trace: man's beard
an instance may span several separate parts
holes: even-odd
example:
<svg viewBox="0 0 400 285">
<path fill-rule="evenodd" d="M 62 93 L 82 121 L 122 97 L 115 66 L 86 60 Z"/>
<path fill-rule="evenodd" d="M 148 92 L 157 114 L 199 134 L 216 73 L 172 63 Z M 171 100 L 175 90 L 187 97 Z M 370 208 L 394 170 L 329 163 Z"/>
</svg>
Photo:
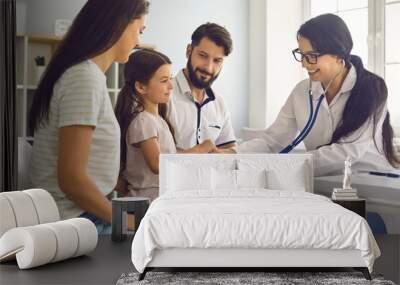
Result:
<svg viewBox="0 0 400 285">
<path fill-rule="evenodd" d="M 187 67 L 189 78 L 193 86 L 199 89 L 205 89 L 210 87 L 214 81 L 218 78 L 219 74 L 219 73 L 215 75 L 208 72 L 204 70 L 198 68 L 194 69 L 192 64 L 191 61 L 191 54 L 187 63 Z M 203 80 L 202 78 L 198 78 L 196 74 L 199 70 L 200 71 L 211 77 L 207 80 Z"/>
</svg>

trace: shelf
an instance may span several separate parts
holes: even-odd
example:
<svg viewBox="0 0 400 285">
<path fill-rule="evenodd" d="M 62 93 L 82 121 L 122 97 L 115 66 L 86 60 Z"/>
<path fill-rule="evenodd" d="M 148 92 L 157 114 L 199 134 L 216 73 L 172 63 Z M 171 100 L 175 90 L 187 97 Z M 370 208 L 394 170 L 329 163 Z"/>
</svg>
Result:
<svg viewBox="0 0 400 285">
<path fill-rule="evenodd" d="M 37 86 L 35 85 L 28 85 L 27 88 L 29 90 L 33 90 L 37 89 Z"/>
<path fill-rule="evenodd" d="M 25 90 L 23 89 L 32 90 L 36 90 L 37 88 L 37 86 L 35 85 L 28 85 L 26 86 L 22 84 L 17 84 L 16 88 L 18 89 L 16 90 Z"/>
<path fill-rule="evenodd" d="M 31 35 L 23 34 L 17 34 L 17 38 L 19 37 L 24 38 L 22 37 L 27 37 L 29 41 L 29 42 L 43 44 L 49 44 L 53 45 L 58 44 L 62 41 L 62 37 L 50 36 Z"/>
</svg>

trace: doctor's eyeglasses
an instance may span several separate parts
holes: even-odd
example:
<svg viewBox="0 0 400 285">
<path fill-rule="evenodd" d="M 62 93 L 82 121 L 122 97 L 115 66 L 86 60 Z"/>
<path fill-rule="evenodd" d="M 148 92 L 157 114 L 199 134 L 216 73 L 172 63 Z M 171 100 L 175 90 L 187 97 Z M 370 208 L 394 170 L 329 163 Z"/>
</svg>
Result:
<svg viewBox="0 0 400 285">
<path fill-rule="evenodd" d="M 292 50 L 292 53 L 296 61 L 301 62 L 302 62 L 304 58 L 305 58 L 308 63 L 311 64 L 316 64 L 318 60 L 318 57 L 322 56 L 324 54 L 316 53 L 309 53 L 305 54 L 301 52 L 297 47 L 296 49 Z"/>
</svg>

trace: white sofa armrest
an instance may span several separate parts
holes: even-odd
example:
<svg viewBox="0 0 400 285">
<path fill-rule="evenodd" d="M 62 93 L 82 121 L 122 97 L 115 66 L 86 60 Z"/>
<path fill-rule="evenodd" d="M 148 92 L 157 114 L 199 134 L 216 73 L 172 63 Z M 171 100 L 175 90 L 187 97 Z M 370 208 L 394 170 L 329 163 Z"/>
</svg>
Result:
<svg viewBox="0 0 400 285">
<path fill-rule="evenodd" d="M 77 218 L 73 219 L 60 221 L 54 223 L 44 224 L 26 227 L 19 227 L 8 230 L 0 239 L 0 262 L 16 258 L 18 265 L 20 269 L 27 269 L 62 260 L 86 254 L 91 251 L 96 247 L 98 240 L 98 236 L 96 226 L 90 220 L 83 218 Z"/>
</svg>

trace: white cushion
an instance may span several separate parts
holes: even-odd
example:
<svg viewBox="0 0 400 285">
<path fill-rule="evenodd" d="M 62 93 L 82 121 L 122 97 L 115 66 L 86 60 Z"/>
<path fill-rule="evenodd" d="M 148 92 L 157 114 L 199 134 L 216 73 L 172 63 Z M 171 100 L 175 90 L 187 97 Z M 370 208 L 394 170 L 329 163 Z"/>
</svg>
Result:
<svg viewBox="0 0 400 285">
<path fill-rule="evenodd" d="M 17 227 L 6 232 L 0 239 L 0 261 L 16 259 L 20 269 L 26 269 L 42 265 L 51 262 L 55 255 L 57 250 L 57 240 L 53 232 L 48 228 L 41 225 L 35 225 L 37 226 L 21 227 Z"/>
<path fill-rule="evenodd" d="M 31 226 L 39 224 L 58 221 L 60 218 L 57 206 L 53 198 L 46 190 L 40 189 L 29 189 L 22 191 L 13 191 L 0 193 L 0 213 L 2 218 L 0 222 L 0 237 L 8 230 L 15 227 Z"/>
<path fill-rule="evenodd" d="M 176 163 L 171 163 L 169 166 L 169 173 L 167 189 L 170 189 L 167 191 L 181 191 L 197 189 L 212 189 L 212 168 L 205 166 L 193 166 Z"/>
<path fill-rule="evenodd" d="M 267 181 L 266 170 L 232 170 L 216 169 L 214 168 L 212 173 L 213 173 L 212 179 L 213 183 L 213 189 L 217 191 L 226 190 L 231 191 L 238 190 L 242 188 L 267 188 Z"/>
<path fill-rule="evenodd" d="M 273 190 L 302 191 L 307 191 L 307 189 L 311 189 L 310 182 L 307 178 L 309 175 L 309 170 L 305 161 L 300 161 L 289 157 L 286 159 L 278 159 L 278 158 L 269 160 L 257 159 L 238 159 L 238 168 L 241 170 L 256 170 L 265 169 L 267 173 L 267 188 Z"/>
<path fill-rule="evenodd" d="M 75 253 L 73 257 L 76 257 L 87 253 L 95 249 L 98 239 L 98 233 L 96 227 L 93 222 L 88 219 L 84 218 L 75 218 L 73 219 L 65 220 L 65 222 L 71 224 L 77 232 L 78 236 L 78 246 Z"/>
<path fill-rule="evenodd" d="M 16 257 L 18 265 L 20 269 L 26 269 L 35 267 L 49 263 L 85 254 L 89 252 L 95 248 L 97 244 L 98 238 L 96 227 L 90 220 L 82 218 L 77 218 L 48 224 L 44 224 L 26 227 L 20 227 L 9 230 L 0 238 L 0 261 L 10 260 Z"/>
<path fill-rule="evenodd" d="M 48 228 L 52 231 L 56 238 L 58 246 L 57 247 L 56 253 L 51 262 L 55 262 L 70 258 L 74 256 L 77 250 L 79 241 L 78 234 L 77 232 L 70 223 L 62 222 L 57 222 L 53 223 L 49 223 L 42 225 Z"/>
<path fill-rule="evenodd" d="M 213 189 L 217 191 L 220 190 L 236 190 L 237 186 L 236 170 L 226 169 L 220 169 L 212 168 L 212 173 Z"/>
<path fill-rule="evenodd" d="M 26 226 L 37 225 L 39 222 L 38 216 L 33 202 L 29 195 L 21 191 L 14 191 L 12 192 L 4 192 L 0 193 L 0 195 L 7 199 L 12 209 L 14 214 L 17 227 Z"/>
<path fill-rule="evenodd" d="M 54 262 L 81 255 L 91 251 L 96 247 L 98 236 L 95 225 L 89 219 L 79 218 L 62 221 L 57 221 L 59 218 L 59 212 L 54 200 L 48 192 L 42 189 L 28 189 L 30 190 L 6 192 L 0 193 L 0 262 L 16 258 L 20 269 L 26 269 L 42 265 L 50 262 Z"/>
<path fill-rule="evenodd" d="M 266 188 L 268 187 L 267 178 L 267 172 L 265 169 L 261 170 L 240 170 L 240 169 L 236 171 L 237 175 L 237 187 L 240 188 Z"/>
<path fill-rule="evenodd" d="M 236 169 L 236 159 L 226 159 L 222 158 L 216 159 L 213 157 L 215 155 L 208 155 L 213 159 L 208 162 L 210 166 L 211 166 L 215 169 L 234 170 Z M 203 160 L 202 165 L 204 165 L 204 161 Z"/>
<path fill-rule="evenodd" d="M 45 190 L 41 189 L 29 189 L 22 192 L 28 194 L 34 203 L 34 204 L 39 221 L 38 220 L 39 224 L 54 222 L 60 220 L 59 212 L 56 204 L 53 198 L 50 193 Z"/>
<path fill-rule="evenodd" d="M 5 196 L 0 195 L 0 237 L 6 232 L 11 229 L 17 227 L 15 216 L 12 208 L 10 203 L 7 198 L 3 197 Z"/>
<path fill-rule="evenodd" d="M 306 178 L 305 167 L 304 163 L 293 163 L 288 165 L 278 165 L 273 168 L 268 170 L 267 175 L 268 184 L 268 188 L 276 190 L 303 191 L 306 191 L 306 187 L 307 183 Z"/>
</svg>

